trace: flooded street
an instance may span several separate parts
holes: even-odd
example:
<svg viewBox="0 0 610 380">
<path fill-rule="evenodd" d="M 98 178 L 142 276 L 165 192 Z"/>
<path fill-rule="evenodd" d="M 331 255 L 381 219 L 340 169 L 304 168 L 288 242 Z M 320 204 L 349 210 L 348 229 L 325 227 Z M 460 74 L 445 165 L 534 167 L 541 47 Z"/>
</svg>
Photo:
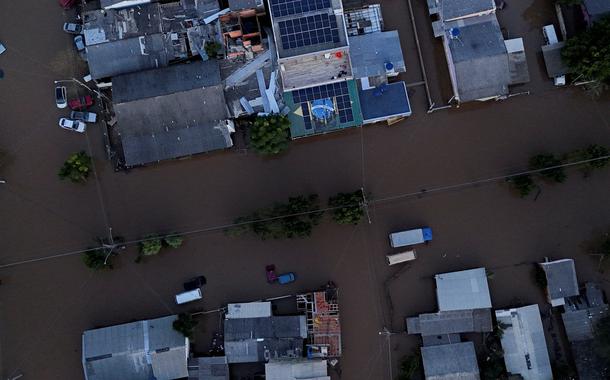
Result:
<svg viewBox="0 0 610 380">
<path fill-rule="evenodd" d="M 81 334 L 86 329 L 188 311 L 217 309 L 229 302 L 249 301 L 315 289 L 332 279 L 338 286 L 343 334 L 342 380 L 389 380 L 389 365 L 396 376 L 399 358 L 420 343 L 416 336 L 392 335 L 390 357 L 381 330 L 404 331 L 404 317 L 437 310 L 433 274 L 482 266 L 495 273 L 489 283 L 494 308 L 520 303 L 544 302 L 531 277 L 531 264 L 544 258 L 574 257 L 580 282 L 596 279 L 609 292 L 608 272 L 599 273 L 596 259 L 588 256 L 582 243 L 610 229 L 610 168 L 602 169 L 585 180 L 577 170 L 568 170 L 568 181 L 559 185 L 542 185 L 538 198 L 519 199 L 502 183 L 490 183 L 416 196 L 411 193 L 513 173 L 526 168 L 529 157 L 540 152 L 564 153 L 593 143 L 610 146 L 610 97 L 592 101 L 578 88 L 554 88 L 541 60 L 542 26 L 556 21 L 552 6 L 543 0 L 511 1 L 497 16 L 507 35 L 524 38 L 531 82 L 514 89 L 531 93 L 499 102 L 471 104 L 430 114 L 423 85 L 409 86 L 414 116 L 392 126 L 377 125 L 293 142 L 288 152 L 276 158 L 262 158 L 251 152 L 229 151 L 117 173 L 106 159 L 101 125 L 92 126 L 84 136 L 59 129 L 57 119 L 66 115 L 54 105 L 52 81 L 84 76 L 84 64 L 75 54 L 70 35 L 61 31 L 62 23 L 72 17 L 51 0 L 0 1 L 0 40 L 7 48 L 0 61 L 5 77 L 0 83 L 0 148 L 7 156 L 0 168 L 0 203 L 2 251 L 0 265 L 75 251 L 93 246 L 95 237 L 106 236 L 108 226 L 129 241 L 149 234 L 191 231 L 181 249 L 168 251 L 136 265 L 136 246 L 121 252 L 112 271 L 97 274 L 85 267 L 79 254 L 0 269 L 0 338 L 3 378 L 23 374 L 23 379 L 82 379 Z M 323 201 L 340 191 L 353 191 L 363 186 L 373 199 L 395 198 L 370 205 L 371 224 L 338 227 L 327 216 L 309 239 L 262 241 L 251 236 L 228 237 L 218 228 L 244 214 L 294 195 L 317 193 Z M 432 98 L 437 105 L 445 104 L 452 94 L 440 40 L 434 40 L 425 0 L 412 1 Z M 407 4 L 404 0 L 382 1 L 386 30 L 399 29 L 407 71 L 400 76 L 409 84 L 422 80 Z M 418 249 L 418 259 L 407 266 L 387 267 L 388 233 L 426 225 L 434 230 L 434 242 Z M 57 171 L 70 153 L 90 149 L 96 162 L 99 189 L 93 179 L 81 186 L 58 180 Z M 208 278 L 203 301 L 191 307 L 175 305 L 173 297 L 184 281 L 200 274 Z M 218 325 L 217 314 L 202 317 L 194 345 L 197 352 L 205 352 Z M 266 263 L 297 273 L 297 281 L 284 287 L 265 282 Z M 68 86 L 69 97 L 80 91 L 74 86 Z"/>
</svg>

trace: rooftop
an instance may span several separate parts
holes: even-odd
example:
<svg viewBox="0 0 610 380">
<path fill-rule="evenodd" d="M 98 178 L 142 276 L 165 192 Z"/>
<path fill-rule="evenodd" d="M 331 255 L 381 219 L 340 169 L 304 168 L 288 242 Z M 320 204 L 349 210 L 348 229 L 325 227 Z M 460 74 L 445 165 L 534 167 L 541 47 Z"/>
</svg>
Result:
<svg viewBox="0 0 610 380">
<path fill-rule="evenodd" d="M 288 117 L 291 122 L 291 138 L 296 138 L 336 131 L 352 127 L 361 126 L 363 121 L 358 94 L 358 88 L 354 79 L 310 88 L 286 92 L 284 94 L 284 101 L 289 110 Z"/>
<path fill-rule="evenodd" d="M 251 318 L 255 318 L 272 317 L 272 311 L 271 302 L 250 302 L 248 303 L 244 303 L 228 304 L 228 309 L 225 318 L 230 319 Z"/>
<path fill-rule="evenodd" d="M 538 304 L 523 307 L 505 310 L 495 310 L 497 322 L 506 325 L 501 340 L 502 348 L 504 352 L 504 359 L 508 372 L 520 375 L 527 380 L 547 380 L 553 378 L 544 332 L 539 310 Z"/>
<path fill-rule="evenodd" d="M 233 145 L 231 134 L 235 130 L 227 120 L 227 113 L 222 85 L 180 92 L 167 95 L 135 100 L 114 105 L 125 159 L 125 165 L 130 166 L 141 165 L 149 163 L 227 148 Z"/>
<path fill-rule="evenodd" d="M 340 48 L 330 51 L 325 51 L 315 52 L 310 54 L 286 58 L 280 61 L 280 71 L 283 81 L 283 88 L 286 91 L 315 86 L 322 84 L 341 82 L 352 77 L 352 65 L 350 61 L 349 49 L 345 48 Z"/>
<path fill-rule="evenodd" d="M 100 0 L 100 7 L 104 9 L 116 8 L 120 8 L 128 6 L 133 6 L 134 4 L 143 3 L 155 2 L 158 0 Z"/>
<path fill-rule="evenodd" d="M 327 360 L 318 360 L 294 359 L 296 360 L 282 361 L 271 361 L 265 364 L 265 380 L 330 380 L 330 376 L 328 376 L 327 364 Z"/>
<path fill-rule="evenodd" d="M 247 9 L 255 9 L 260 7 L 264 7 L 264 2 L 261 0 L 229 0 L 229 7 L 231 11 L 237 11 Z"/>
<path fill-rule="evenodd" d="M 358 78 L 378 76 L 385 76 L 387 72 L 386 64 L 391 63 L 395 72 L 404 72 L 406 69 L 401 47 L 399 36 L 397 31 L 385 31 L 349 37 L 352 69 L 354 78 Z"/>
<path fill-rule="evenodd" d="M 224 320 L 224 341 L 225 353 L 229 363 L 263 362 L 272 359 L 302 357 L 303 341 L 307 336 L 307 332 L 305 316 L 274 316 L 265 318 L 251 318 L 229 319 Z"/>
<path fill-rule="evenodd" d="M 229 369 L 226 357 L 222 356 L 223 357 L 208 357 L 188 358 L 188 380 L 229 380 Z"/>
<path fill-rule="evenodd" d="M 362 6 L 350 9 L 346 5 L 346 1 L 343 1 L 343 4 L 346 9 L 344 13 L 345 16 L 347 32 L 349 36 L 353 36 L 377 32 L 381 31 L 383 28 L 383 19 L 380 4 L 373 4 L 362 7 Z"/>
<path fill-rule="evenodd" d="M 187 373 L 188 339 L 173 329 L 172 324 L 178 318 L 175 315 L 161 318 L 141 321 L 97 329 L 84 331 L 82 338 L 82 360 L 86 380 L 113 380 L 119 378 L 128 378 L 132 380 L 149 380 L 154 377 L 158 380 L 169 380 L 186 377 Z"/>
<path fill-rule="evenodd" d="M 423 336 L 427 336 L 447 334 L 454 334 L 472 332 L 491 332 L 493 329 L 490 309 L 477 309 L 473 310 L 460 310 L 421 314 L 417 317 L 407 318 L 407 330 L 409 334 L 420 334 Z"/>
<path fill-rule="evenodd" d="M 514 39 L 505 40 L 504 42 L 507 49 L 510 80 L 509 85 L 513 85 L 527 83 L 530 81 L 529 73 L 523 40 L 522 38 L 512 38 Z"/>
<path fill-rule="evenodd" d="M 576 275 L 575 267 L 573 259 L 563 259 L 550 262 L 545 262 L 540 264 L 545 271 L 547 282 L 547 295 L 553 306 L 563 305 L 565 297 L 576 296 L 580 294 Z"/>
<path fill-rule="evenodd" d="M 270 6 L 273 31 L 277 45 L 278 58 L 280 59 L 316 52 L 335 49 L 348 46 L 343 16 L 343 9 L 341 0 L 298 0 L 292 1 L 270 0 Z"/>
<path fill-rule="evenodd" d="M 130 6 L 122 9 L 95 10 L 84 13 L 83 33 L 87 47 L 90 72 L 95 80 L 120 74 L 167 66 L 172 61 L 187 58 L 190 54 L 197 55 L 199 47 L 193 39 L 205 32 L 204 16 L 219 9 L 218 4 L 213 0 L 198 1 L 184 0 L 180 2 L 162 3 L 156 2 Z"/>
<path fill-rule="evenodd" d="M 569 68 L 563 61 L 561 57 L 561 49 L 565 46 L 565 42 L 560 42 L 555 44 L 549 45 L 543 45 L 542 50 L 545 64 L 548 75 L 550 79 L 569 73 Z"/>
<path fill-rule="evenodd" d="M 462 102 L 480 99 L 485 99 L 508 94 L 508 86 L 511 82 L 509 68 L 508 55 L 499 24 L 494 14 L 455 22 L 445 23 L 444 28 L 445 37 L 443 39 L 446 46 L 447 57 L 450 67 L 450 72 L 455 79 L 457 90 L 457 96 Z M 458 34 L 454 38 L 452 34 Z"/>
<path fill-rule="evenodd" d="M 387 84 L 382 84 L 381 86 L 364 89 L 360 86 L 358 93 L 364 123 L 372 123 L 393 118 L 397 118 L 410 116 L 412 112 L 405 83 L 401 81 Z"/>
<path fill-rule="evenodd" d="M 572 354 L 576 367 L 579 378 L 585 380 L 607 380 L 610 376 L 610 370 L 603 359 L 599 357 L 595 348 L 590 341 L 575 341 L 570 343 Z"/>
<path fill-rule="evenodd" d="M 421 351 L 425 376 L 427 380 L 479 380 L 479 370 L 473 342 L 462 342 L 452 344 L 428 346 L 421 347 Z"/>
<path fill-rule="evenodd" d="M 585 287 L 585 294 L 583 295 L 567 298 L 564 307 L 565 311 L 562 315 L 564 325 L 569 342 L 592 340 L 594 336 L 593 333 L 596 323 L 602 318 L 608 314 L 609 306 L 605 303 L 602 291 L 597 285 L 589 282 Z"/>
<path fill-rule="evenodd" d="M 155 34 L 136 38 L 124 39 L 110 43 L 98 44 L 87 47 L 87 55 L 89 68 L 91 76 L 95 79 L 100 79 L 126 73 L 135 72 L 168 66 L 170 59 L 174 54 L 168 37 L 162 34 Z"/>
<path fill-rule="evenodd" d="M 601 18 L 605 15 L 610 13 L 610 3 L 606 0 L 582 0 L 587 12 L 593 20 L 591 21 L 596 21 Z"/>
<path fill-rule="evenodd" d="M 440 311 L 463 310 L 488 308 L 492 307 L 485 268 L 474 269 L 435 275 L 437 298 Z"/>
<path fill-rule="evenodd" d="M 112 78 L 112 89 L 113 103 L 117 104 L 146 98 L 169 95 L 169 94 L 217 85 L 221 83 L 220 71 L 217 60 L 210 60 L 206 61 L 198 61 L 185 64 L 181 64 L 155 70 L 149 70 L 136 73 L 127 74 L 116 76 Z"/>
<path fill-rule="evenodd" d="M 431 14 L 440 13 L 442 20 L 449 21 L 469 17 L 475 16 L 488 13 L 495 12 L 495 5 L 494 0 L 428 0 L 430 11 Z"/>
</svg>

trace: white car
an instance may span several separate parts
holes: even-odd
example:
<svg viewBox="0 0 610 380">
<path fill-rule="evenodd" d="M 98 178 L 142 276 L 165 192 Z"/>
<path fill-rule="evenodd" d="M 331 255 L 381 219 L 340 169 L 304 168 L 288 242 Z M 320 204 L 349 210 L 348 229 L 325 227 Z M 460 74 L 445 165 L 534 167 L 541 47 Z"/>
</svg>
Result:
<svg viewBox="0 0 610 380">
<path fill-rule="evenodd" d="M 59 121 L 59 126 L 64 129 L 81 133 L 84 133 L 86 129 L 86 124 L 83 122 L 78 120 L 74 120 L 66 118 L 60 118 Z"/>
<path fill-rule="evenodd" d="M 4 53 L 6 50 L 5 46 L 1 43 L 0 44 L 0 54 Z"/>
</svg>

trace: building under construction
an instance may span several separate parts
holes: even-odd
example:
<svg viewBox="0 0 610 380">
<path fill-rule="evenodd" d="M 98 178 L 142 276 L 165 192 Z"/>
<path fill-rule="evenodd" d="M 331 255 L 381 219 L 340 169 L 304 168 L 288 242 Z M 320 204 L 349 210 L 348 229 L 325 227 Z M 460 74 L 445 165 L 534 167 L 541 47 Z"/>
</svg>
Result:
<svg viewBox="0 0 610 380">
<path fill-rule="evenodd" d="M 340 358 L 342 350 L 341 331 L 338 298 L 338 290 L 331 281 L 323 290 L 297 295 L 297 308 L 299 312 L 303 312 L 306 316 L 307 332 L 307 356 L 310 358 L 322 357 L 323 358 Z"/>
</svg>

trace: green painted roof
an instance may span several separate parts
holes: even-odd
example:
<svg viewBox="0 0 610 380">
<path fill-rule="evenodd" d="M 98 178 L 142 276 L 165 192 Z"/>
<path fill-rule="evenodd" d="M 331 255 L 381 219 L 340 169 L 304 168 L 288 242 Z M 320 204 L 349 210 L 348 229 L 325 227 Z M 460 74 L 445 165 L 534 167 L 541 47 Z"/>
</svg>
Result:
<svg viewBox="0 0 610 380">
<path fill-rule="evenodd" d="M 341 123 L 336 113 L 330 120 L 325 123 L 317 122 L 312 119 L 312 128 L 307 130 L 303 116 L 303 110 L 301 104 L 295 104 L 292 91 L 284 92 L 283 96 L 286 105 L 290 110 L 288 117 L 291 123 L 291 135 L 292 139 L 341 130 L 352 127 L 360 127 L 363 123 L 363 117 L 358 92 L 358 88 L 355 80 L 349 80 L 347 83 L 353 116 L 353 120 L 345 123 Z"/>
</svg>

